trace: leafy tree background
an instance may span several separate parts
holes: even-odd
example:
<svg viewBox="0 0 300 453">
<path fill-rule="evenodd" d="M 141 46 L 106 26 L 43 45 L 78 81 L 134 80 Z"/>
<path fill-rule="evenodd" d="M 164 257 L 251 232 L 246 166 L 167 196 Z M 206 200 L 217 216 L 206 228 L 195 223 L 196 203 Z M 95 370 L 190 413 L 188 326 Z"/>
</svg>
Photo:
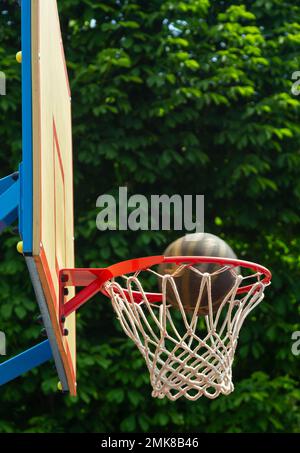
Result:
<svg viewBox="0 0 300 453">
<path fill-rule="evenodd" d="M 266 299 L 247 321 L 242 331 L 234 369 L 236 389 L 232 395 L 211 401 L 202 398 L 196 402 L 152 400 L 148 374 L 142 358 L 121 331 L 108 301 L 100 296 L 78 312 L 78 397 L 74 399 L 56 393 L 57 379 L 54 366 L 46 364 L 0 389 L 0 432 L 106 432 L 110 431 L 225 432 L 300 432 L 299 358 L 291 353 L 291 332 L 299 330 L 300 198 L 300 98 L 291 94 L 293 72 L 300 69 L 300 6 L 291 0 L 248 0 L 232 1 L 184 0 L 180 1 L 144 0 L 66 0 L 58 2 L 73 97 L 76 254 L 77 266 L 102 266 L 124 259 L 162 252 L 167 244 L 177 236 L 175 232 L 99 232 L 96 228 L 96 198 L 103 193 L 117 193 L 118 186 L 127 186 L 130 193 L 153 194 L 205 194 L 206 231 L 219 235 L 226 239 L 241 258 L 257 261 L 269 267 L 274 275 L 272 287 L 268 289 Z M 23 258 L 17 254 L 15 247 L 18 237 L 8 231 L 0 237 L 0 330 L 6 331 L 9 357 L 40 341 L 40 327 L 35 321 L 38 311 Z M 0 69 L 7 75 L 7 95 L 0 98 L 0 158 L 1 178 L 15 170 L 21 158 L 21 104 L 20 67 L 15 60 L 15 53 L 20 47 L 20 12 L 16 2 L 2 0 L 0 15 Z"/>
</svg>

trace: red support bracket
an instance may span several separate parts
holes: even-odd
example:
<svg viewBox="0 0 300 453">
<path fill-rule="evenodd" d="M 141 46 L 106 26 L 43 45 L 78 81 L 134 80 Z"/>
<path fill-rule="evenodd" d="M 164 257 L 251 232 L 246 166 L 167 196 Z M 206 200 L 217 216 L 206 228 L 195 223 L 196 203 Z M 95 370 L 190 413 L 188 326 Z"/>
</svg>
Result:
<svg viewBox="0 0 300 453">
<path fill-rule="evenodd" d="M 124 274 L 136 272 L 162 262 L 164 258 L 163 256 L 153 256 L 155 257 L 138 258 L 121 262 L 106 268 L 91 268 L 63 269 L 59 272 L 59 313 L 60 327 L 63 334 L 64 328 L 64 324 L 67 317 L 78 309 L 99 292 L 103 290 L 104 283 L 112 278 L 120 276 Z M 69 300 L 66 299 L 68 294 L 68 287 L 83 287 L 74 297 Z M 152 301 L 161 300 L 161 294 L 148 294 Z M 142 297 L 139 292 L 136 292 L 136 302 L 142 301 Z"/>
<path fill-rule="evenodd" d="M 81 268 L 77 269 L 64 269 L 59 272 L 59 307 L 60 327 L 63 334 L 65 319 L 72 313 L 78 309 L 100 291 L 105 281 L 111 277 L 111 273 L 106 269 L 88 269 Z M 83 287 L 73 298 L 67 301 L 66 300 L 68 293 L 68 287 Z"/>
</svg>

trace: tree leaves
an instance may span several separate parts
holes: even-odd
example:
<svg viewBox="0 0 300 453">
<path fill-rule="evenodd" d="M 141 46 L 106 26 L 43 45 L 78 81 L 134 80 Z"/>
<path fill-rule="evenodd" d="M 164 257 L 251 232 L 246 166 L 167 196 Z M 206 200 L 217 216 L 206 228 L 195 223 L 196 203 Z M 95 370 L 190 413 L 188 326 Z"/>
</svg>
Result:
<svg viewBox="0 0 300 453">
<path fill-rule="evenodd" d="M 300 200 L 300 128 L 299 124 L 300 100 L 291 93 L 293 71 L 299 70 L 299 31 L 300 9 L 296 2 L 264 1 L 231 2 L 199 0 L 131 2 L 66 0 L 59 2 L 64 42 L 72 91 L 75 195 L 76 261 L 78 266 L 102 267 L 129 258 L 162 253 L 168 243 L 178 236 L 173 232 L 99 232 L 96 228 L 96 200 L 103 192 L 117 196 L 119 186 L 126 185 L 132 194 L 205 194 L 205 230 L 221 236 L 231 244 L 239 256 L 269 266 L 273 273 L 273 285 L 268 289 L 265 300 L 243 327 L 236 354 L 235 369 L 235 393 L 212 402 L 201 398 L 200 404 L 187 401 L 170 402 L 152 399 L 148 370 L 138 350 L 124 337 L 107 298 L 99 296 L 80 310 L 78 316 L 78 399 L 62 398 L 54 393 L 57 379 L 55 369 L 49 363 L 1 389 L 0 432 L 24 431 L 39 432 L 111 432 L 115 431 L 172 432 L 194 431 L 219 432 L 299 432 L 299 360 L 291 354 L 291 332 L 299 330 Z M 13 355 L 36 343 L 39 329 L 34 322 L 38 309 L 24 263 L 15 251 L 16 240 L 7 232 L 1 236 L 0 289 L 0 329 L 7 333 L 9 355 Z M 16 169 L 21 158 L 21 105 L 20 68 L 14 60 L 20 33 L 19 11 L 12 2 L 7 2 L 8 15 L 0 14 L 0 70 L 8 73 L 7 97 L 0 97 L 1 177 Z"/>
</svg>

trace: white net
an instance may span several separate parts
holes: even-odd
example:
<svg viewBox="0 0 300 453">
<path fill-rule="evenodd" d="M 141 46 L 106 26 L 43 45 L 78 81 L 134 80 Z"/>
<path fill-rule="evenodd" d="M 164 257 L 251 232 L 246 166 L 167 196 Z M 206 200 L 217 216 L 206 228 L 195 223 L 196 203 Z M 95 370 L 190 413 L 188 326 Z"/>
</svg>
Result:
<svg viewBox="0 0 300 453">
<path fill-rule="evenodd" d="M 167 397 L 171 400 L 176 400 L 183 396 L 190 400 L 196 400 L 203 395 L 213 400 L 221 394 L 229 395 L 234 389 L 232 379 L 232 366 L 240 330 L 247 315 L 263 300 L 265 284 L 260 280 L 261 273 L 244 276 L 240 275 L 234 267 L 226 266 L 212 273 L 202 273 L 195 266 L 182 264 L 172 274 L 162 275 L 151 269 L 137 272 L 130 276 L 122 276 L 127 284 L 122 286 L 116 281 L 112 280 L 107 282 L 104 287 L 111 298 L 113 307 L 124 331 L 134 342 L 145 359 L 150 375 L 150 379 L 153 389 L 152 396 L 159 398 Z M 176 278 L 186 267 L 200 276 L 198 296 L 192 312 L 185 311 L 176 283 Z M 229 271 L 234 277 L 234 282 L 232 287 L 222 300 L 217 310 L 213 308 L 212 291 L 212 282 L 216 274 Z M 153 298 L 143 289 L 141 272 L 153 274 L 159 279 L 162 297 L 160 302 L 152 302 Z M 208 306 L 208 315 L 199 317 L 199 308 L 205 292 Z M 251 279 L 252 286 L 246 293 L 240 294 L 238 290 L 246 279 Z M 177 307 L 168 303 L 169 284 L 174 292 Z M 137 291 L 139 295 L 139 303 L 136 296 Z"/>
</svg>

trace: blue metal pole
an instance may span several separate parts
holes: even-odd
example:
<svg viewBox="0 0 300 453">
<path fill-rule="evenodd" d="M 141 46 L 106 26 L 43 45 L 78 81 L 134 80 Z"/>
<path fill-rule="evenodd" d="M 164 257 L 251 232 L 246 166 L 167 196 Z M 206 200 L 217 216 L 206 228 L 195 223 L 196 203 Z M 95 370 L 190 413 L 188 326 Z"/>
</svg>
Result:
<svg viewBox="0 0 300 453">
<path fill-rule="evenodd" d="M 20 167 L 20 177 L 21 191 L 19 221 L 19 229 L 22 237 L 24 254 L 31 254 L 33 241 L 33 160 L 32 149 L 33 145 L 32 128 L 32 60 L 31 37 L 31 14 L 32 0 L 22 0 L 21 5 L 21 31 L 22 53 L 22 163 Z"/>
<path fill-rule="evenodd" d="M 15 173 L 0 179 L 0 195 L 3 193 L 19 179 L 19 175 L 18 172 L 15 172 Z"/>
<path fill-rule="evenodd" d="M 0 180 L 0 232 L 2 232 L 6 227 L 10 225 L 18 218 L 18 214 L 20 199 L 20 185 L 18 173 L 15 174 Z"/>
<path fill-rule="evenodd" d="M 50 346 L 49 339 L 43 342 L 0 364 L 0 385 L 6 384 L 8 382 L 18 377 L 28 371 L 46 362 L 52 358 L 52 354 Z"/>
</svg>

